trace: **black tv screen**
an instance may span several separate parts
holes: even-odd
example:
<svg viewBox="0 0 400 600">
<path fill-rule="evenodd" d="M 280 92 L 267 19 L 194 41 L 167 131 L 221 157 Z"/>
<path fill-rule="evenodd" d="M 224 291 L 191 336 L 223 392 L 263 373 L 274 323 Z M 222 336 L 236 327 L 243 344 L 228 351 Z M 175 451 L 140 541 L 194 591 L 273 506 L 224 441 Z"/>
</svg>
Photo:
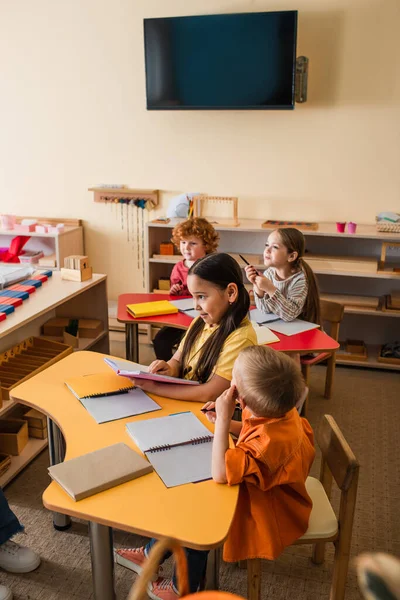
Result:
<svg viewBox="0 0 400 600">
<path fill-rule="evenodd" d="M 296 57 L 297 11 L 282 11 L 144 19 L 144 26 L 147 109 L 293 109 Z"/>
</svg>

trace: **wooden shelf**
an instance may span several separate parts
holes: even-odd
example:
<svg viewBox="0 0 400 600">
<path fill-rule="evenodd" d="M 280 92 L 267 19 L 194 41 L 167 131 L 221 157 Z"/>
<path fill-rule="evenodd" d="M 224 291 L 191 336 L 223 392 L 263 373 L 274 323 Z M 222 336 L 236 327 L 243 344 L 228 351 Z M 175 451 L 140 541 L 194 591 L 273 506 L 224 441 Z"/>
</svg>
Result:
<svg viewBox="0 0 400 600">
<path fill-rule="evenodd" d="M 0 235 L 14 237 L 20 235 L 32 237 L 51 238 L 56 238 L 70 234 L 72 232 L 79 231 L 83 228 L 79 227 L 65 227 L 64 231 L 55 233 L 40 233 L 33 231 L 34 232 L 25 233 L 15 230 L 6 230 L 0 229 Z"/>
<path fill-rule="evenodd" d="M 108 331 L 102 331 L 99 335 L 94 338 L 89 338 L 79 337 L 78 347 L 74 348 L 73 351 L 78 351 L 87 350 L 94 346 L 100 340 L 107 336 Z M 63 336 L 56 336 L 42 335 L 43 338 L 49 340 L 59 342 L 63 342 Z"/>
<path fill-rule="evenodd" d="M 391 364 L 378 361 L 378 354 L 380 346 L 371 345 L 367 345 L 367 350 L 368 356 L 367 360 L 341 360 L 339 354 L 336 355 L 336 364 L 341 365 L 355 366 L 367 368 L 376 368 L 388 370 L 399 371 L 400 369 L 400 365 Z"/>
<path fill-rule="evenodd" d="M 11 457 L 11 466 L 0 478 L 0 487 L 4 487 L 8 483 L 47 446 L 47 439 L 41 439 L 30 438 L 27 444 L 20 455 Z"/>
</svg>

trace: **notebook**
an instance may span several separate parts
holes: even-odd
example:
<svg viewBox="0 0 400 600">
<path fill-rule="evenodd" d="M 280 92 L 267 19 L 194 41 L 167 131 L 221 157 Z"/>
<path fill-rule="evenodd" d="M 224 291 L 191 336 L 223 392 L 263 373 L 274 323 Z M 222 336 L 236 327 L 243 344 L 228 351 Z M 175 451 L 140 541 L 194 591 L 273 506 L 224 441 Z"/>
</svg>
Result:
<svg viewBox="0 0 400 600">
<path fill-rule="evenodd" d="M 98 424 L 159 410 L 162 408 L 142 390 L 134 387 L 131 381 L 127 378 L 119 376 L 114 373 L 99 373 L 67 379 L 65 383 L 69 389 L 88 411 Z"/>
<path fill-rule="evenodd" d="M 162 301 L 147 302 L 143 303 L 129 304 L 127 306 L 127 310 L 134 318 L 143 317 L 163 315 L 178 313 L 178 308 L 171 303 L 170 301 L 166 300 L 160 300 Z"/>
<path fill-rule="evenodd" d="M 76 501 L 80 500 L 125 482 L 129 481 L 153 471 L 152 465 L 145 459 L 124 443 L 118 443 L 49 467 L 48 471 L 51 478 L 55 481 Z"/>
<path fill-rule="evenodd" d="M 286 322 L 280 319 L 278 321 L 274 321 L 271 325 L 271 329 L 276 332 L 289 336 L 315 329 L 321 327 L 317 324 L 305 321 L 299 319 L 295 319 L 292 321 Z"/>
<path fill-rule="evenodd" d="M 198 381 L 162 375 L 155 373 L 149 373 L 146 369 L 148 368 L 129 361 L 106 358 L 104 358 L 105 361 L 115 372 L 119 376 L 127 377 L 135 379 L 143 379 L 150 380 L 162 383 L 182 384 L 191 385 L 199 385 Z"/>
<path fill-rule="evenodd" d="M 262 324 L 271 322 L 279 320 L 278 316 L 272 313 L 266 313 L 257 308 L 249 311 L 249 316 L 250 320 L 257 323 L 261 325 Z"/>
<path fill-rule="evenodd" d="M 213 435 L 192 412 L 185 412 L 138 422 L 127 423 L 126 428 L 128 433 L 141 450 L 145 454 L 164 483 L 168 488 L 190 483 L 211 479 L 211 464 Z"/>
<path fill-rule="evenodd" d="M 252 325 L 257 337 L 257 343 L 260 345 L 264 345 L 280 341 L 278 337 L 267 327 L 263 325 L 260 325 L 252 320 L 251 325 Z"/>
<path fill-rule="evenodd" d="M 194 306 L 194 301 L 192 297 L 190 298 L 176 300 L 172 300 L 170 301 L 180 312 L 184 312 L 193 310 Z"/>
</svg>

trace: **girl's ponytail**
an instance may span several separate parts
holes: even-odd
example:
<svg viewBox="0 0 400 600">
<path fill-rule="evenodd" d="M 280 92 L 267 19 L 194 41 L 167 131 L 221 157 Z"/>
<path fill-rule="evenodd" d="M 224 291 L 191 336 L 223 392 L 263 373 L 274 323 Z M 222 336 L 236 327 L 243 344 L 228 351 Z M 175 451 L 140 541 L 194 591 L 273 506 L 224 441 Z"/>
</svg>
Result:
<svg viewBox="0 0 400 600">
<path fill-rule="evenodd" d="M 319 290 L 317 281 L 313 271 L 306 261 L 302 258 L 300 258 L 298 263 L 305 275 L 308 285 L 308 291 L 305 303 L 300 318 L 307 321 L 321 325 L 320 303 Z"/>
</svg>

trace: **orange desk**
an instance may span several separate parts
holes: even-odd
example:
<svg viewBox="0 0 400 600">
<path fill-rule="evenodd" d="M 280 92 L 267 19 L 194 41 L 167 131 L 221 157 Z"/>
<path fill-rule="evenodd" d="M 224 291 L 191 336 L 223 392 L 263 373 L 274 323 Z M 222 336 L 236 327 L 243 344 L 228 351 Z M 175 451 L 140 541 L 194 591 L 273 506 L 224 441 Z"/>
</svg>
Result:
<svg viewBox="0 0 400 600">
<path fill-rule="evenodd" d="M 172 536 L 186 546 L 199 549 L 217 548 L 226 539 L 236 506 L 238 487 L 230 487 L 209 481 L 167 489 L 155 472 L 145 476 L 80 501 L 76 503 L 53 481 L 45 491 L 43 497 L 44 506 L 50 510 L 88 520 L 90 529 L 94 595 L 95 600 L 111 600 L 115 598 L 113 582 L 112 527 L 151 537 Z M 154 397 L 162 407 L 160 411 L 98 425 L 63 383 L 68 377 L 110 371 L 103 359 L 105 355 L 92 352 L 79 352 L 70 355 L 12 390 L 13 400 L 35 408 L 46 414 L 61 430 L 65 438 L 67 459 L 122 441 L 136 449 L 135 444 L 125 430 L 125 425 L 128 421 L 155 418 L 177 412 L 192 410 L 207 427 L 212 427 L 200 410 L 202 404 Z"/>
<path fill-rule="evenodd" d="M 126 358 L 138 363 L 138 324 L 141 323 L 165 325 L 169 325 L 183 329 L 187 329 L 193 319 L 182 313 L 154 317 L 134 318 L 127 312 L 126 305 L 131 303 L 148 302 L 159 300 L 172 299 L 179 299 L 179 296 L 172 296 L 160 294 L 149 293 L 147 294 L 124 294 L 119 296 L 118 301 L 117 321 L 125 323 L 126 335 Z M 339 348 L 339 343 L 318 328 L 291 336 L 287 336 L 280 333 L 276 333 L 280 341 L 269 345 L 271 348 L 285 352 L 325 352 L 334 351 Z M 268 327 L 273 331 L 273 321 Z"/>
</svg>

